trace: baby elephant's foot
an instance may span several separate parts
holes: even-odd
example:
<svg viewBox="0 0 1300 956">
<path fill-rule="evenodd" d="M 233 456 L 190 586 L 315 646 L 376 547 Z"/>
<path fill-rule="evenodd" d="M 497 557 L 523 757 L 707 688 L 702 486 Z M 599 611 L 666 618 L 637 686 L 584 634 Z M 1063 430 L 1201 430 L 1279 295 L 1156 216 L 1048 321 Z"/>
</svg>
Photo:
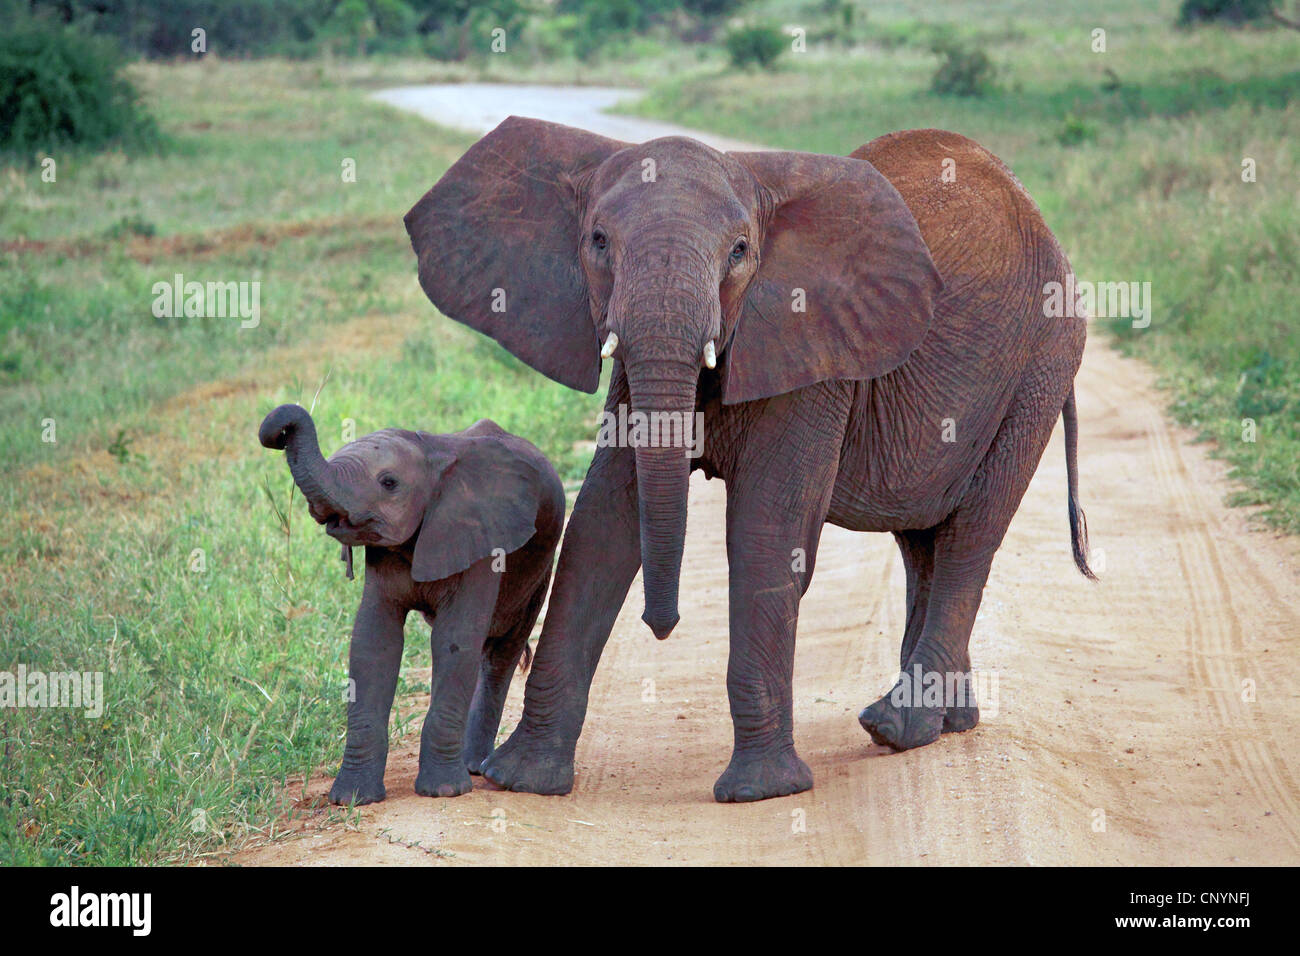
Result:
<svg viewBox="0 0 1300 956">
<path fill-rule="evenodd" d="M 500 788 L 512 791 L 548 795 L 561 795 L 571 792 L 574 782 L 574 748 L 536 738 L 524 729 L 517 728 L 510 738 L 486 758 L 481 765 L 481 772 L 484 777 Z"/>
<path fill-rule="evenodd" d="M 917 698 L 910 697 L 904 682 L 900 681 L 891 692 L 863 710 L 859 716 L 859 721 L 875 743 L 901 751 L 926 745 L 936 740 L 944 729 L 945 708 L 941 706 L 926 706 Z"/>
<path fill-rule="evenodd" d="M 473 788 L 472 780 L 465 766 L 459 761 L 453 764 L 443 763 L 432 763 L 421 761 L 420 768 L 415 783 L 415 792 L 421 796 L 434 797 L 454 797 L 470 792 Z"/>
<path fill-rule="evenodd" d="M 750 802 L 802 792 L 811 789 L 813 785 L 812 772 L 790 746 L 779 750 L 734 752 L 728 767 L 714 785 L 714 797 L 717 802 Z"/>
<path fill-rule="evenodd" d="M 378 772 L 343 769 L 337 776 L 329 793 L 330 803 L 337 805 L 363 805 L 383 801 L 386 796 L 382 768 Z"/>
<path fill-rule="evenodd" d="M 494 751 L 495 741 L 495 731 L 487 729 L 487 724 L 480 728 L 473 727 L 466 733 L 463 748 L 464 761 L 468 772 L 474 775 L 481 775 L 483 765 Z"/>
<path fill-rule="evenodd" d="M 482 766 L 491 752 L 489 748 L 486 752 L 471 751 L 467 750 L 465 756 L 465 765 L 468 772 L 473 775 L 482 775 Z"/>
</svg>

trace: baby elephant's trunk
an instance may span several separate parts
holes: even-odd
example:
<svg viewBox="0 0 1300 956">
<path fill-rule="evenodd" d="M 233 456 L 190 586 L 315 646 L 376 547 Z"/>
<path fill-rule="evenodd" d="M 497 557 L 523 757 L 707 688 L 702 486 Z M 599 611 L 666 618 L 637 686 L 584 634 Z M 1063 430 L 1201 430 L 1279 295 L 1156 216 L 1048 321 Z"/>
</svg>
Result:
<svg viewBox="0 0 1300 956">
<path fill-rule="evenodd" d="M 259 430 L 259 439 L 262 445 L 268 448 L 285 451 L 291 474 L 314 512 L 321 520 L 331 514 L 347 514 L 344 489 L 340 488 L 319 448 L 315 425 L 308 411 L 297 404 L 286 404 L 278 407 L 266 416 Z"/>
</svg>

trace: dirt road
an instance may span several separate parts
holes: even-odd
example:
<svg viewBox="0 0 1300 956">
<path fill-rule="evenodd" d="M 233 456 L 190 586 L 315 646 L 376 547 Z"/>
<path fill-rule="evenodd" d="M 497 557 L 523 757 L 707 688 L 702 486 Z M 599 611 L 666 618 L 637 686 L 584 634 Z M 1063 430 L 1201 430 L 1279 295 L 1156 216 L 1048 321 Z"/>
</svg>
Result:
<svg viewBox="0 0 1300 956">
<path fill-rule="evenodd" d="M 874 746 L 856 722 L 857 711 L 892 686 L 904 620 L 902 565 L 891 537 L 825 528 L 814 582 L 802 604 L 795 672 L 796 745 L 816 776 L 812 792 L 750 805 L 715 805 L 710 788 L 729 757 L 731 734 L 725 689 L 727 601 L 722 484 L 697 477 L 692 485 L 679 628 L 661 644 L 640 621 L 640 582 L 635 583 L 596 676 L 572 795 L 557 798 L 479 790 L 458 799 L 434 800 L 414 796 L 418 733 L 393 746 L 387 774 L 388 798 L 345 825 L 322 810 L 293 823 L 289 837 L 238 856 L 246 864 L 430 863 L 1207 864 L 1300 863 L 1300 739 L 1294 720 L 1300 698 L 1300 550 L 1294 541 L 1248 530 L 1246 514 L 1223 507 L 1224 469 L 1164 419 L 1146 367 L 1115 355 L 1098 332 L 1090 342 L 1078 382 L 1081 489 L 1102 581 L 1092 585 L 1077 574 L 1070 559 L 1063 440 L 1059 426 L 995 563 L 971 641 L 973 665 L 981 675 L 984 719 L 977 729 L 901 755 Z M 663 131 L 594 112 L 608 102 L 592 91 L 566 91 L 560 99 L 482 86 L 457 89 L 453 99 L 473 103 L 446 119 L 487 129 L 513 110 L 625 137 L 644 140 Z M 513 727 L 521 711 L 523 680 L 516 679 L 504 721 Z M 311 779 L 304 807 L 324 800 L 329 778 Z"/>
</svg>

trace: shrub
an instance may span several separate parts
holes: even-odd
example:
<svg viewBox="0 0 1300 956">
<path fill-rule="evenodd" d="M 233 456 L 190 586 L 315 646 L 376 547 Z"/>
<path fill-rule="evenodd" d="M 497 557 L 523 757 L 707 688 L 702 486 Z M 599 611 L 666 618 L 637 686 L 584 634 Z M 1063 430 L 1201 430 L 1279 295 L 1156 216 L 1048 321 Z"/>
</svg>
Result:
<svg viewBox="0 0 1300 956">
<path fill-rule="evenodd" d="M 944 58 L 932 78 L 931 88 L 935 93 L 965 96 L 982 96 L 994 90 L 997 71 L 995 66 L 983 49 L 952 40 L 944 40 L 935 43 L 932 50 Z"/>
<path fill-rule="evenodd" d="M 603 34 L 618 32 L 638 32 L 644 30 L 649 20 L 645 6 L 633 0 L 559 0 L 555 10 L 560 14 L 572 14 L 580 17 L 586 29 Z"/>
<path fill-rule="evenodd" d="M 683 0 L 681 6 L 693 13 L 703 17 L 720 17 L 734 12 L 744 0 Z"/>
<path fill-rule="evenodd" d="M 205 29 L 207 50 L 225 55 L 266 53 L 286 49 L 300 50 L 312 42 L 340 0 L 20 0 L 37 13 L 95 34 L 113 37 L 128 51 L 160 58 L 192 55 L 193 28 Z M 0 0 L 0 5 L 13 4 L 16 0 Z"/>
<path fill-rule="evenodd" d="M 1181 24 L 1219 20 L 1234 23 L 1240 23 L 1263 18 L 1269 15 L 1274 5 L 1274 0 L 1183 0 L 1177 21 Z"/>
<path fill-rule="evenodd" d="M 565 25 L 572 20 L 574 29 L 563 31 L 565 52 L 585 59 L 611 47 L 624 36 L 644 32 L 649 23 L 648 5 L 631 0 L 559 0 L 556 6 L 557 18 Z M 550 31 L 548 38 L 552 41 L 559 39 L 558 29 Z"/>
<path fill-rule="evenodd" d="M 1055 138 L 1058 143 L 1066 147 L 1076 146 L 1095 139 L 1097 132 L 1096 127 L 1084 119 L 1070 112 L 1064 119 L 1061 127 L 1056 131 Z"/>
<path fill-rule="evenodd" d="M 31 18 L 14 21 L 0 38 L 0 150 L 24 150 L 62 145 L 103 146 L 113 142 L 138 145 L 156 139 L 156 126 L 139 105 L 136 91 L 120 73 L 123 57 L 114 43 L 106 38 L 87 36 L 71 28 Z"/>
<path fill-rule="evenodd" d="M 371 9 L 377 32 L 384 37 L 401 37 L 413 34 L 418 23 L 419 15 L 404 0 L 371 0 Z"/>
<path fill-rule="evenodd" d="M 769 69 L 787 47 L 787 38 L 780 30 L 769 26 L 756 25 L 733 29 L 726 35 L 725 42 L 727 50 L 733 65 L 741 68 L 756 65 L 764 69 Z"/>
<path fill-rule="evenodd" d="M 132 236 L 151 238 L 155 236 L 157 232 L 155 224 L 137 213 L 123 216 L 105 229 L 103 234 L 106 238 L 118 240 Z"/>
<path fill-rule="evenodd" d="M 359 56 L 365 54 L 367 41 L 374 37 L 377 32 L 374 21 L 365 0 L 344 0 L 336 7 L 318 35 L 330 39 L 336 44 L 338 52 L 353 53 Z"/>
</svg>

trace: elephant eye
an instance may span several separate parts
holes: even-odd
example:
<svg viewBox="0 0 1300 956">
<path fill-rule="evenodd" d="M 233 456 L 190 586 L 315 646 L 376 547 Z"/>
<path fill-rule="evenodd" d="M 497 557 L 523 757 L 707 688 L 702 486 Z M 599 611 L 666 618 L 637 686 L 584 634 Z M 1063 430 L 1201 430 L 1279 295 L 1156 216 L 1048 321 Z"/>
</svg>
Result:
<svg viewBox="0 0 1300 956">
<path fill-rule="evenodd" d="M 729 257 L 731 265 L 740 265 L 744 260 L 748 250 L 748 246 L 746 240 L 742 238 L 737 240 L 733 246 Z"/>
<path fill-rule="evenodd" d="M 382 475 L 379 480 L 380 485 L 386 490 L 391 492 L 398 487 L 398 481 L 393 475 Z"/>
<path fill-rule="evenodd" d="M 604 251 L 607 247 L 608 242 L 606 234 L 601 229 L 597 229 L 592 232 L 591 240 L 594 247 L 599 250 Z"/>
</svg>

